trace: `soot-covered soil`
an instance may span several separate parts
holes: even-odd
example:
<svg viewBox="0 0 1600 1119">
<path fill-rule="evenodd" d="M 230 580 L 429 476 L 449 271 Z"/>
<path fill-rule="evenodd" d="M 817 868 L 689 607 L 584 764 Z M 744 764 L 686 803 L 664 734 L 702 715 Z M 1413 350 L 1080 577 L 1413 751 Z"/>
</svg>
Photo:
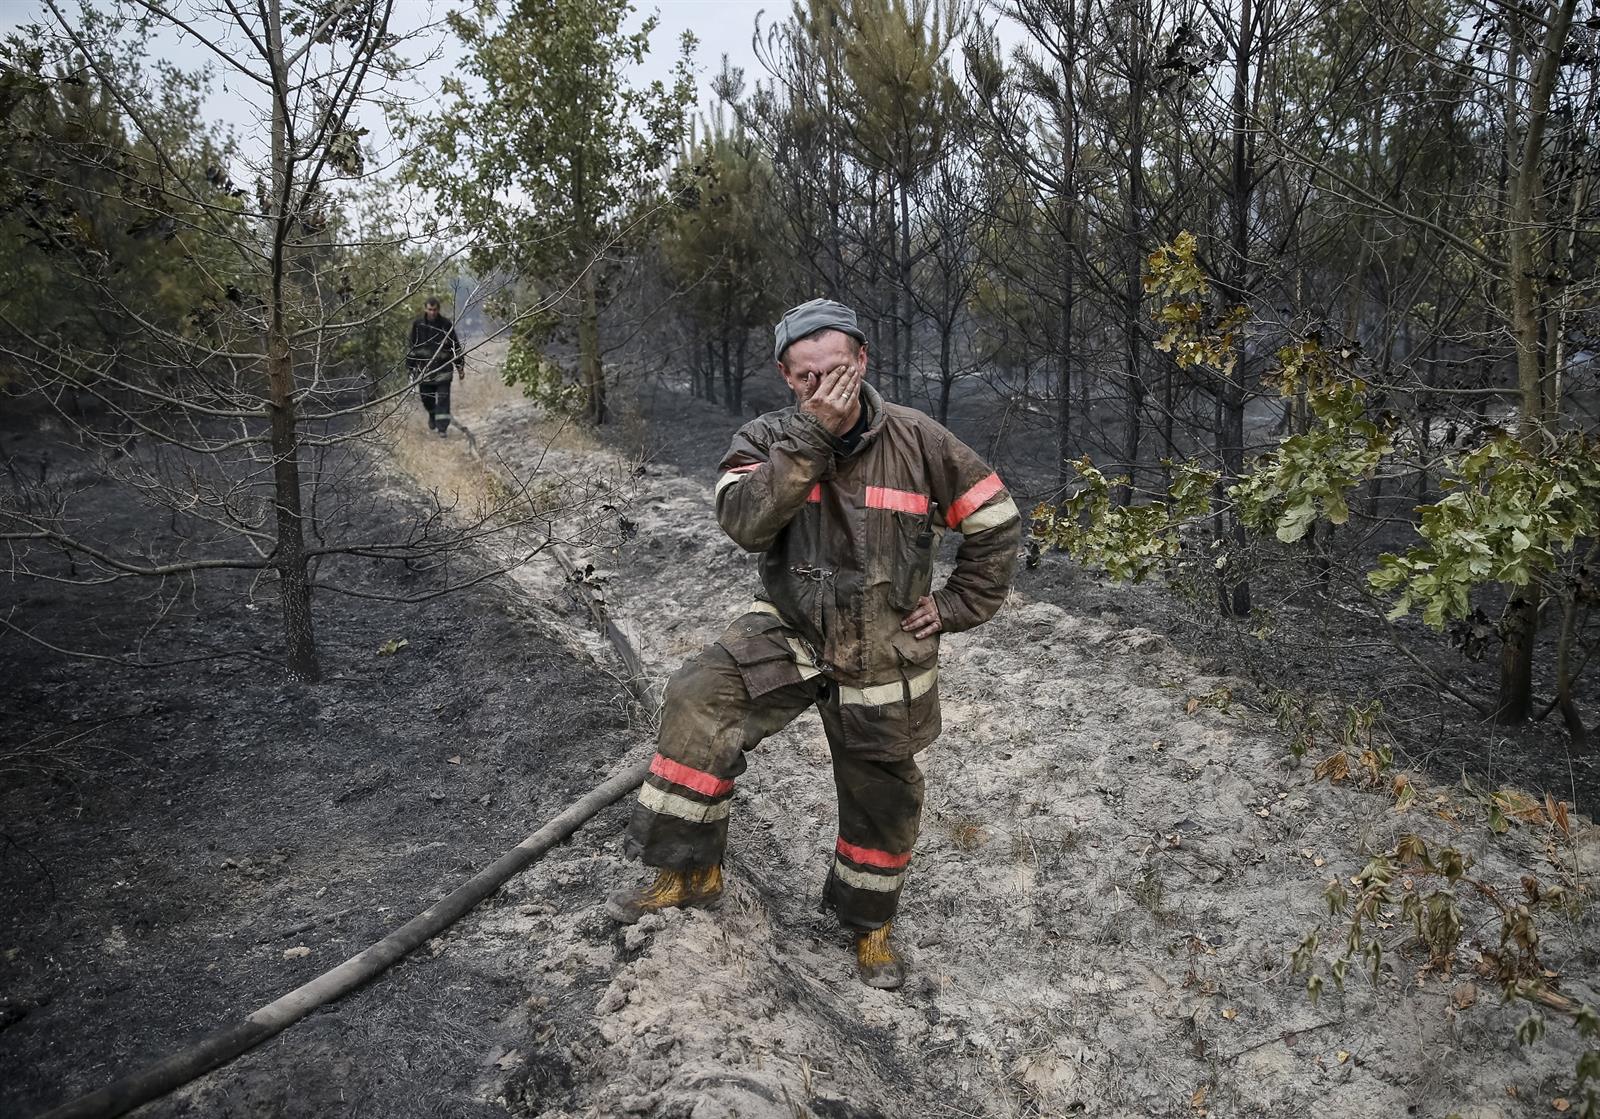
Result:
<svg viewBox="0 0 1600 1119">
<path fill-rule="evenodd" d="M 566 596 L 535 603 L 505 578 L 453 597 L 412 606 L 322 593 L 316 605 L 326 683 L 294 685 L 268 660 L 234 657 L 137 670 L 56 654 L 7 630 L 0 637 L 4 733 L 0 748 L 0 1115 L 26 1116 L 96 1087 L 264 1004 L 363 948 L 436 900 L 599 781 L 636 741 L 613 681 L 556 633 Z M 544 1011 L 529 1004 L 526 977 L 512 956 L 454 954 L 447 936 L 385 977 L 144 1113 L 249 1116 L 408 1116 L 504 1114 L 481 1101 L 506 1050 Z M 62 648 L 159 661 L 237 650 L 279 653 L 274 588 L 222 576 L 164 598 L 165 618 L 148 630 L 156 605 L 136 582 L 89 588 L 7 581 L 0 585 L 0 616 Z M 84 520 L 128 539 L 152 528 L 136 505 L 44 430 L 5 433 L 8 452 L 34 457 L 52 443 L 53 469 L 80 475 Z M 339 577 L 357 592 L 420 595 L 436 584 L 393 563 L 348 562 Z M 376 536 L 414 510 L 416 493 L 399 488 L 353 506 L 351 533 Z M 377 651 L 393 638 L 407 643 L 391 656 Z M 475 919 L 494 922 L 501 898 Z"/>
</svg>

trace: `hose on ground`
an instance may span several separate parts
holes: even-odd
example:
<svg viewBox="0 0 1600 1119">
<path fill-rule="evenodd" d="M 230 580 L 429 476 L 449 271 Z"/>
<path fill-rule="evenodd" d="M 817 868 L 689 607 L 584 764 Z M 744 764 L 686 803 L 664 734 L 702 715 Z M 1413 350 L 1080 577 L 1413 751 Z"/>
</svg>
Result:
<svg viewBox="0 0 1600 1119">
<path fill-rule="evenodd" d="M 103 1088 L 42 1114 L 38 1119 L 110 1119 L 160 1097 L 229 1062 L 318 1009 L 366 983 L 461 918 L 510 879 L 567 838 L 597 813 L 636 790 L 645 780 L 649 763 L 643 760 L 617 772 L 439 902 L 365 950 L 232 1025 Z M 599 630 L 607 637 L 628 674 L 621 682 L 644 709 L 651 707 L 642 662 L 597 595 L 582 594 Z M 550 548 L 573 584 L 581 586 L 576 567 L 560 546 Z M 501 473 L 485 459 L 465 427 L 471 453 L 486 471 Z"/>
<path fill-rule="evenodd" d="M 638 788 L 647 774 L 648 762 L 639 762 L 616 773 L 439 902 L 365 950 L 234 1024 L 103 1088 L 45 1113 L 40 1119 L 106 1119 L 123 1114 L 225 1064 L 319 1008 L 366 983 L 459 919 L 511 878 L 567 838 L 594 815 Z"/>
</svg>

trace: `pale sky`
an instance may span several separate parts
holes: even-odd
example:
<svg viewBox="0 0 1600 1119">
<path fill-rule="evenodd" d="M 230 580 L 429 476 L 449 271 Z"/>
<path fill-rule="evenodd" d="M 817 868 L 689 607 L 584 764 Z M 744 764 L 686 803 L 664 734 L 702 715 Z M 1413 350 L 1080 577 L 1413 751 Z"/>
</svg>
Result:
<svg viewBox="0 0 1600 1119">
<path fill-rule="evenodd" d="M 704 107 L 710 103 L 709 79 L 720 70 L 723 53 L 746 72 L 747 89 L 762 75 L 751 45 L 756 19 L 762 13 L 763 27 L 790 14 L 789 0 L 767 3 L 750 0 L 657 0 L 652 4 L 635 1 L 634 27 L 653 10 L 660 19 L 652 38 L 652 53 L 633 79 L 639 84 L 669 77 L 683 30 L 692 31 L 699 41 L 695 57 L 698 90 Z M 187 70 L 210 66 L 215 76 L 212 101 L 206 107 L 208 116 L 249 133 L 256 132 L 253 103 L 258 91 L 236 76 L 230 77 L 211 52 L 176 33 L 159 41 L 155 53 Z M 433 49 L 439 56 L 426 63 L 413 80 L 422 99 L 436 91 L 442 78 L 454 69 L 461 48 L 442 26 L 442 16 L 454 7 L 466 7 L 446 0 L 397 0 L 395 27 L 403 32 L 429 28 L 410 53 L 417 58 Z M 44 0 L 0 0 L 0 34 L 9 33 L 21 24 L 53 22 Z M 188 14 L 200 7 L 187 0 L 168 0 L 171 8 Z M 72 17 L 78 11 L 78 0 L 56 0 L 62 11 Z M 375 140 L 381 140 L 381 122 L 364 119 Z"/>
</svg>

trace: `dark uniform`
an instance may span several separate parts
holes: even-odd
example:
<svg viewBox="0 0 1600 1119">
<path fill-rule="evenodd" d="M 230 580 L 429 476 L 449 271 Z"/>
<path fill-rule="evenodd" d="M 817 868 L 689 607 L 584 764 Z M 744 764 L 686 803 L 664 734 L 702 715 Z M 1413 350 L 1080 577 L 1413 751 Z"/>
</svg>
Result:
<svg viewBox="0 0 1600 1119">
<path fill-rule="evenodd" d="M 407 354 L 407 366 L 410 377 L 418 383 L 421 398 L 429 418 L 429 428 L 443 434 L 447 431 L 451 418 L 450 392 L 453 375 L 464 368 L 464 353 L 451 321 L 440 313 L 431 322 L 425 314 L 417 317 L 412 324 Z"/>
<path fill-rule="evenodd" d="M 892 920 L 918 831 L 924 786 L 914 756 L 939 735 L 938 635 L 920 639 L 901 629 L 901 621 L 930 590 L 937 540 L 948 529 L 963 534 L 954 571 L 942 588 L 932 592 L 945 633 L 980 625 L 996 612 L 1009 588 L 1020 541 L 1019 513 L 998 476 L 952 434 L 920 411 L 886 403 L 869 385 L 862 386 L 863 429 L 839 437 L 797 406 L 769 413 L 742 428 L 724 459 L 716 493 L 717 520 L 734 542 L 761 555 L 762 589 L 753 607 L 668 681 L 657 752 L 629 828 L 628 850 L 650 865 L 679 871 L 714 866 L 722 860 L 735 781 L 746 769 L 745 753 L 815 704 L 829 741 L 839 805 L 839 833 L 824 898 L 848 927 L 873 930 Z"/>
</svg>

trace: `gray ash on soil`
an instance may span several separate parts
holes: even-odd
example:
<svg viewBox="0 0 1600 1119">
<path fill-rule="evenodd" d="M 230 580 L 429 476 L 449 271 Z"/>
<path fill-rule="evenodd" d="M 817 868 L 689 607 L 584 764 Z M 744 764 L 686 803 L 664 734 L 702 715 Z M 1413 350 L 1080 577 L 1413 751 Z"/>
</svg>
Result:
<svg viewBox="0 0 1600 1119">
<path fill-rule="evenodd" d="M 241 651 L 259 654 L 138 670 L 54 654 L 8 631 L 0 635 L 4 751 L 60 745 L 35 764 L 10 764 L 0 778 L 0 1068 L 0 1115 L 28 1115 L 94 1088 L 256 1008 L 363 948 L 426 907 L 595 784 L 637 742 L 613 680 L 555 640 L 534 606 L 504 579 L 433 602 L 407 605 L 318 592 L 315 609 L 326 682 L 313 687 L 287 682 L 277 665 L 279 607 L 270 582 L 250 591 L 247 575 L 222 574 L 163 588 L 131 580 L 90 588 L 8 580 L 0 588 L 0 613 L 63 648 L 156 661 Z M 457 951 L 450 938 L 219 1072 L 140 1114 L 268 1116 L 504 1114 L 480 1101 L 486 1059 L 537 1017 L 516 955 Z M 80 514 L 108 538 L 161 532 L 166 524 L 103 482 L 81 494 Z M 425 594 L 438 580 L 394 562 L 341 560 L 339 579 L 356 590 L 391 595 Z M 347 531 L 375 537 L 416 508 L 399 492 L 350 495 Z M 14 430 L 4 436 L 8 453 L 43 455 L 43 436 Z M 55 471 L 74 468 L 70 452 L 50 447 Z M 590 828 L 620 828 L 620 809 Z M 390 656 L 377 651 L 395 638 L 408 643 Z M 529 1091 L 559 1092 L 560 1075 Z M 93 462 L 80 461 L 76 472 L 92 480 Z"/>
</svg>

